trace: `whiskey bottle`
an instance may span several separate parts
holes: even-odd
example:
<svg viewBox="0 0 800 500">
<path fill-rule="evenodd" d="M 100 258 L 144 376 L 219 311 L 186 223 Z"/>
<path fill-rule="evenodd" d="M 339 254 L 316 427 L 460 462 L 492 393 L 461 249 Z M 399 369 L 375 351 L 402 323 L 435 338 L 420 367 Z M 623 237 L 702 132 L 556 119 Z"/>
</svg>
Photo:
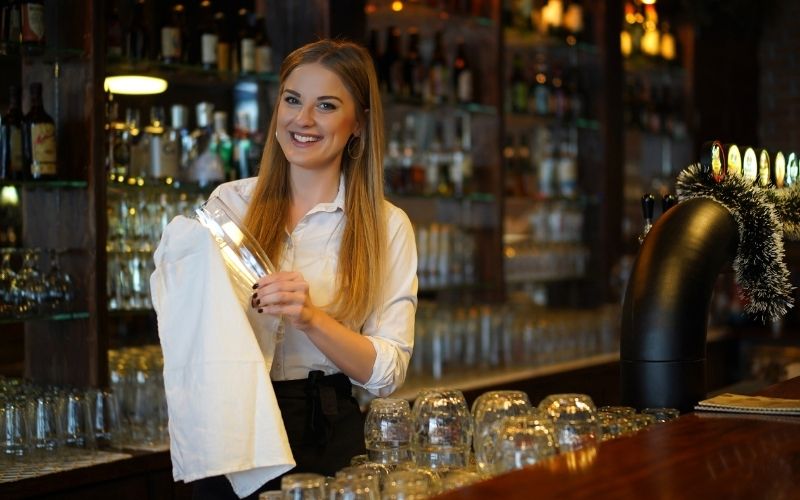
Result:
<svg viewBox="0 0 800 500">
<path fill-rule="evenodd" d="M 52 118 L 44 109 L 42 102 L 42 83 L 35 82 L 30 84 L 30 108 L 24 119 L 24 128 L 25 162 L 28 167 L 29 174 L 32 179 L 52 179 L 57 177 L 58 171 L 55 122 Z"/>
<path fill-rule="evenodd" d="M 9 88 L 9 109 L 3 114 L 0 126 L 0 179 L 21 180 L 26 176 L 23 148 L 23 118 L 21 110 L 21 87 L 12 84 Z"/>
</svg>

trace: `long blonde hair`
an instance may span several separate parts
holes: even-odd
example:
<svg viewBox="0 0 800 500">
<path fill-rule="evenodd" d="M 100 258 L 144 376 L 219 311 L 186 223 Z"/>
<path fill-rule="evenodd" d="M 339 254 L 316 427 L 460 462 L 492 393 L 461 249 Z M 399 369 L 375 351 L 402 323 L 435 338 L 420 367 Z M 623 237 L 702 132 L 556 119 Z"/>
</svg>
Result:
<svg viewBox="0 0 800 500">
<path fill-rule="evenodd" d="M 376 74 L 370 55 L 364 47 L 348 41 L 324 39 L 298 48 L 288 55 L 281 65 L 279 90 L 267 137 L 267 141 L 253 197 L 244 219 L 244 224 L 262 245 L 272 261 L 279 264 L 285 238 L 285 230 L 291 199 L 289 164 L 275 136 L 277 124 L 277 110 L 287 77 L 301 64 L 319 63 L 337 75 L 354 99 L 358 123 L 363 124 L 360 137 L 351 136 L 343 153 L 341 166 L 345 181 L 345 223 L 338 260 L 337 288 L 333 301 L 325 306 L 334 317 L 353 328 L 358 328 L 379 303 L 386 267 L 386 222 L 384 213 L 383 174 L 383 115 Z"/>
</svg>

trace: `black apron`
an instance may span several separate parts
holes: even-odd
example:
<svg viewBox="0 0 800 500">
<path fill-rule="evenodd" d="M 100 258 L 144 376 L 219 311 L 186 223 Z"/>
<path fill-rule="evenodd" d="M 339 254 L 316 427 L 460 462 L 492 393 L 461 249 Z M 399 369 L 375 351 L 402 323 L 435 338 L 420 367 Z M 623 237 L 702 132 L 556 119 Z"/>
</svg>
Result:
<svg viewBox="0 0 800 500">
<path fill-rule="evenodd" d="M 352 395 L 352 386 L 349 378 L 342 373 L 326 376 L 320 371 L 311 371 L 307 379 L 272 382 L 296 466 L 286 474 L 311 472 L 334 477 L 335 472 L 349 465 L 353 456 L 366 453 L 364 438 L 364 423 L 365 419 L 356 400 Z M 192 499 L 199 500 L 226 499 L 238 500 L 227 478 L 223 475 L 194 481 Z M 257 491 L 246 498 L 256 500 L 261 491 L 280 490 L 281 476 L 268 482 Z"/>
</svg>

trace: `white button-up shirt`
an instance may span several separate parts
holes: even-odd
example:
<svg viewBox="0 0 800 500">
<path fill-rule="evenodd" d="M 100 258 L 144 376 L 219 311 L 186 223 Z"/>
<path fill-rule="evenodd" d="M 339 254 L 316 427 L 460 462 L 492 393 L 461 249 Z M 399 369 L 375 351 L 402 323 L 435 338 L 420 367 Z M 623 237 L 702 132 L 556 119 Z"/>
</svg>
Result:
<svg viewBox="0 0 800 500">
<path fill-rule="evenodd" d="M 403 384 L 413 347 L 414 319 L 417 303 L 417 255 L 413 228 L 406 214 L 399 208 L 386 201 L 385 210 L 387 225 L 387 275 L 383 285 L 383 298 L 377 310 L 370 313 L 360 331 L 373 345 L 377 354 L 370 379 L 364 384 L 351 381 L 378 396 L 387 396 Z M 277 267 L 282 271 L 300 272 L 308 283 L 311 301 L 320 308 L 332 302 L 335 292 L 338 257 L 345 220 L 345 184 L 342 175 L 337 196 L 331 203 L 319 203 L 305 215 L 287 237 L 281 261 Z M 341 372 L 311 341 L 304 332 L 286 324 L 284 340 L 277 345 L 270 374 L 273 381 L 304 379 L 311 370 L 322 370 L 326 375 Z M 243 219 L 255 186 L 257 178 L 249 178 L 220 185 L 210 196 L 218 196 Z"/>
</svg>

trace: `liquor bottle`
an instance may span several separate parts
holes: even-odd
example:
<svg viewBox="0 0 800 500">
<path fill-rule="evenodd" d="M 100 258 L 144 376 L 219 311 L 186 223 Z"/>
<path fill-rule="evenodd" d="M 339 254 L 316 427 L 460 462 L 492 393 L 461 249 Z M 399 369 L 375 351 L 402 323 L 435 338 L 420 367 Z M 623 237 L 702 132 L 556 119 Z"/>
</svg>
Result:
<svg viewBox="0 0 800 500">
<path fill-rule="evenodd" d="M 126 111 L 126 128 L 123 134 L 124 142 L 129 153 L 129 160 L 126 175 L 129 179 L 143 178 L 148 167 L 150 151 L 149 146 L 149 138 L 143 132 L 139 109 L 129 107 Z"/>
<path fill-rule="evenodd" d="M 214 17 L 218 39 L 217 48 L 217 68 L 219 71 L 226 72 L 231 71 L 231 56 L 232 46 L 229 31 L 224 12 L 220 10 L 215 13 Z"/>
<path fill-rule="evenodd" d="M 461 39 L 457 45 L 456 55 L 453 66 L 453 89 L 454 87 L 457 102 L 462 103 L 468 103 L 473 102 L 474 98 L 474 78 L 472 66 L 469 63 L 465 42 Z"/>
<path fill-rule="evenodd" d="M 2 52 L 9 55 L 18 53 L 21 40 L 21 26 L 20 5 L 18 1 L 8 1 L 4 3 L 2 10 Z"/>
<path fill-rule="evenodd" d="M 424 68 L 420 53 L 419 42 L 419 30 L 413 26 L 408 32 L 408 42 L 402 65 L 402 92 L 403 96 L 413 99 L 421 99 L 423 92 L 422 88 L 424 77 Z"/>
<path fill-rule="evenodd" d="M 523 113 L 527 110 L 528 92 L 528 86 L 525 80 L 522 57 L 520 53 L 515 53 L 512 58 L 512 70 L 509 84 L 510 88 L 509 110 L 515 113 Z"/>
<path fill-rule="evenodd" d="M 559 191 L 561 196 L 568 198 L 573 198 L 577 193 L 578 170 L 577 157 L 577 129 L 571 128 L 565 140 L 561 142 L 560 154 L 557 169 Z"/>
<path fill-rule="evenodd" d="M 108 9 L 108 17 L 106 23 L 106 54 L 107 58 L 113 60 L 121 58 L 123 54 L 123 34 L 122 25 L 119 14 L 119 10 L 115 1 Z"/>
<path fill-rule="evenodd" d="M 225 177 L 225 171 L 220 157 L 213 148 L 212 140 L 214 132 L 212 122 L 213 104 L 208 102 L 201 102 L 196 105 L 196 118 L 197 128 L 192 132 L 193 144 L 193 149 L 190 156 L 192 162 L 187 175 L 189 180 L 204 186 L 209 183 L 223 181 Z"/>
<path fill-rule="evenodd" d="M 382 74 L 381 79 L 384 89 L 390 96 L 399 96 L 401 92 L 402 82 L 401 34 L 400 29 L 394 26 L 387 27 L 386 38 L 386 49 L 381 59 L 380 70 Z"/>
<path fill-rule="evenodd" d="M 238 11 L 238 47 L 237 45 L 239 71 L 244 74 L 249 74 L 255 72 L 255 48 L 256 46 L 252 20 L 252 16 L 248 10 L 243 8 Z"/>
<path fill-rule="evenodd" d="M 42 84 L 38 82 L 30 83 L 30 108 L 24 119 L 24 128 L 25 162 L 28 167 L 30 179 L 52 179 L 57 177 L 58 171 L 55 124 L 53 119 L 44 109 L 42 101 Z"/>
<path fill-rule="evenodd" d="M 132 61 L 139 61 L 148 59 L 150 50 L 150 41 L 145 23 L 145 4 L 146 0 L 136 0 L 133 10 L 130 27 L 125 36 L 125 57 Z"/>
<path fill-rule="evenodd" d="M 470 118 L 468 114 L 464 114 L 456 118 L 456 146 L 452 155 L 451 177 L 453 184 L 453 194 L 459 197 L 463 196 L 468 190 L 472 180 L 473 170 L 473 160 L 471 142 L 471 131 Z"/>
<path fill-rule="evenodd" d="M 549 79 L 547 63 L 544 53 L 538 53 L 536 57 L 536 71 L 529 92 L 529 102 L 528 111 L 541 116 L 546 116 L 552 113 L 551 104 L 551 89 Z"/>
<path fill-rule="evenodd" d="M 369 33 L 367 47 L 368 51 L 371 55 L 376 72 L 379 80 L 383 77 L 380 70 L 380 63 L 382 55 L 380 49 L 379 37 L 379 33 L 377 29 L 371 28 Z"/>
<path fill-rule="evenodd" d="M 0 179 L 21 180 L 26 177 L 23 141 L 23 118 L 21 108 L 21 87 L 12 84 L 9 88 L 9 109 L 3 114 L 0 126 L 0 139 L 2 147 L 0 149 Z"/>
<path fill-rule="evenodd" d="M 555 118 L 561 121 L 566 119 L 569 112 L 568 108 L 569 104 L 569 101 L 563 78 L 563 74 L 560 66 L 554 66 L 551 79 L 552 87 L 549 103 L 549 108 Z"/>
<path fill-rule="evenodd" d="M 442 30 L 437 30 L 434 35 L 434 48 L 428 75 L 428 98 L 426 101 L 433 104 L 447 103 L 451 94 L 450 89 L 449 67 L 445 55 L 445 50 Z"/>
<path fill-rule="evenodd" d="M 29 50 L 33 50 L 43 47 L 45 43 L 45 27 L 44 16 L 45 8 L 43 0 L 20 0 L 20 15 L 21 23 L 20 28 L 21 42 L 24 47 Z"/>
<path fill-rule="evenodd" d="M 150 124 L 145 129 L 145 133 L 149 135 L 150 157 L 148 177 L 158 179 L 176 178 L 179 173 L 180 150 L 177 133 L 166 126 L 165 111 L 162 106 L 152 106 Z"/>
<path fill-rule="evenodd" d="M 270 38 L 267 29 L 266 21 L 262 16 L 255 20 L 256 32 L 255 41 L 256 45 L 255 52 L 255 69 L 256 73 L 268 73 L 273 72 L 274 68 L 273 61 L 273 52 Z"/>
<path fill-rule="evenodd" d="M 175 104 L 170 107 L 170 129 L 179 145 L 179 172 L 178 177 L 184 179 L 191 164 L 190 156 L 194 148 L 194 143 L 192 135 L 188 128 L 188 109 L 185 105 Z"/>
<path fill-rule="evenodd" d="M 251 134 L 250 115 L 247 113 L 241 113 L 234 129 L 233 161 L 235 174 L 237 178 L 244 179 L 253 175 L 253 169 L 251 168 L 250 161 L 252 154 L 253 143 L 251 139 Z"/>
<path fill-rule="evenodd" d="M 181 62 L 183 55 L 183 48 L 182 43 L 185 30 L 184 14 L 185 8 L 182 2 L 178 0 L 171 5 L 169 18 L 160 31 L 161 47 L 161 59 L 164 63 L 173 64 Z"/>
<path fill-rule="evenodd" d="M 216 152 L 222 163 L 223 168 L 226 180 L 235 180 L 237 176 L 232 164 L 233 154 L 233 143 L 231 138 L 226 129 L 227 117 L 227 113 L 223 111 L 215 111 L 213 114 L 213 130 L 211 146 L 211 150 Z"/>
<path fill-rule="evenodd" d="M 111 100 L 107 102 L 106 120 L 107 140 L 107 162 L 106 167 L 108 172 L 112 179 L 123 178 L 127 175 L 127 170 L 130 159 L 130 152 L 124 140 L 124 133 L 126 129 L 126 122 L 119 120 L 118 109 L 118 103 Z"/>
<path fill-rule="evenodd" d="M 402 127 L 400 122 L 396 121 L 391 124 L 387 142 L 387 151 L 384 160 L 384 175 L 387 191 L 391 193 L 403 193 L 402 179 L 402 164 L 401 141 Z"/>
<path fill-rule="evenodd" d="M 208 2 L 201 2 L 199 7 L 200 11 L 198 15 L 199 23 L 198 29 L 199 39 L 197 44 L 199 47 L 199 64 L 206 70 L 217 70 L 217 54 L 219 37 L 214 20 L 214 15 L 211 2 Z"/>
</svg>

